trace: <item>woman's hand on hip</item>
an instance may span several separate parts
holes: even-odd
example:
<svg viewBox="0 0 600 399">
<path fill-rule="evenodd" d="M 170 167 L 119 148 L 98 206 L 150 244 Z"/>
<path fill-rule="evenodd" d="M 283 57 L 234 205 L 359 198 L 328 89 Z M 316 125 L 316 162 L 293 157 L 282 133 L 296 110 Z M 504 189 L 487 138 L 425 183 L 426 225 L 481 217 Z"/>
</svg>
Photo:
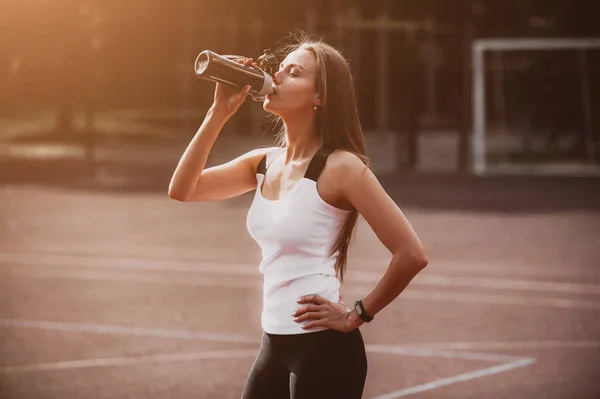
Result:
<svg viewBox="0 0 600 399">
<path fill-rule="evenodd" d="M 301 298 L 297 301 L 300 305 L 296 311 L 292 314 L 297 322 L 310 321 L 301 327 L 307 329 L 315 327 L 323 327 L 342 332 L 349 332 L 359 327 L 363 323 L 358 319 L 351 316 L 353 310 L 347 308 L 340 294 L 340 299 L 338 303 L 334 303 L 318 295 L 308 295 Z"/>
</svg>

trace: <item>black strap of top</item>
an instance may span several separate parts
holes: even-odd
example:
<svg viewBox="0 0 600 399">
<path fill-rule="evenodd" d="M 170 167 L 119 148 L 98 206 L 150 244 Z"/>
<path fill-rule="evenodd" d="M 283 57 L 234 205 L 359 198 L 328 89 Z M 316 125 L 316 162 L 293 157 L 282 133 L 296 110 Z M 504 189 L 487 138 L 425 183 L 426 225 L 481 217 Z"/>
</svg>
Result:
<svg viewBox="0 0 600 399">
<path fill-rule="evenodd" d="M 270 152 L 265 154 L 260 161 L 258 166 L 257 169 L 257 174 L 261 174 L 265 175 L 267 169 L 274 160 L 273 154 L 274 154 L 279 150 L 274 150 Z M 272 158 L 268 166 L 267 164 L 267 157 Z M 283 149 L 279 149 L 281 153 Z"/>
<path fill-rule="evenodd" d="M 316 182 L 325 166 L 328 156 L 331 154 L 332 150 L 326 150 L 320 149 L 313 157 L 310 162 L 306 172 L 304 178 L 312 180 Z M 257 174 L 266 174 L 267 164 L 267 154 L 265 154 L 259 163 L 257 170 Z"/>
<path fill-rule="evenodd" d="M 265 154 L 262 158 L 258 165 L 257 172 L 259 174 L 263 174 L 263 176 L 266 172 L 266 159 L 267 155 Z"/>
<path fill-rule="evenodd" d="M 320 149 L 314 156 L 311 161 L 305 174 L 304 178 L 312 180 L 316 182 L 324 168 L 328 157 L 332 151 L 328 150 Z"/>
</svg>

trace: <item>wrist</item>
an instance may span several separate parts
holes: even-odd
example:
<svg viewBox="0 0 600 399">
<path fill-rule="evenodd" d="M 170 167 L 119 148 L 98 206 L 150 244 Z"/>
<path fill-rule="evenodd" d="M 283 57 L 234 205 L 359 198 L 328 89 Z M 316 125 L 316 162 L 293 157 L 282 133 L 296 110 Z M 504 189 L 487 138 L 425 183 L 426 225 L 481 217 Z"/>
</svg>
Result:
<svg viewBox="0 0 600 399">
<path fill-rule="evenodd" d="M 224 122 L 228 120 L 231 116 L 226 110 L 226 106 L 222 106 L 218 104 L 214 103 L 213 103 L 209 109 L 207 113 L 207 117 L 211 118 L 215 118 L 223 121 Z"/>
<path fill-rule="evenodd" d="M 348 313 L 347 321 L 348 327 L 348 331 L 351 331 L 361 326 L 365 323 L 358 315 L 355 309 L 351 309 Z"/>
</svg>

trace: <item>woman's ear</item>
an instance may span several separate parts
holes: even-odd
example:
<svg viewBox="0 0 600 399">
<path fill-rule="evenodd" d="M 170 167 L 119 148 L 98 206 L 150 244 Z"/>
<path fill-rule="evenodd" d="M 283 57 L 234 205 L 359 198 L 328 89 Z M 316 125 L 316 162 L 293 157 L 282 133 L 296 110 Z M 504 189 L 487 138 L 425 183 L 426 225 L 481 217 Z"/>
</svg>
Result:
<svg viewBox="0 0 600 399">
<path fill-rule="evenodd" d="M 320 97 L 318 95 L 314 103 L 315 106 L 322 107 L 322 101 Z"/>
</svg>

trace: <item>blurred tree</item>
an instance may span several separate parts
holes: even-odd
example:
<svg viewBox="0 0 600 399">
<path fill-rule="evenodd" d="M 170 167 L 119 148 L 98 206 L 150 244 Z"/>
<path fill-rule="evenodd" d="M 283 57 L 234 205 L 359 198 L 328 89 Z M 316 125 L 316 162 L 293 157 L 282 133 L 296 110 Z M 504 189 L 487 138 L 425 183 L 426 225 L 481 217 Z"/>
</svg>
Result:
<svg viewBox="0 0 600 399">
<path fill-rule="evenodd" d="M 65 25 L 59 43 L 57 63 L 59 78 L 56 83 L 58 103 L 56 130 L 64 134 L 74 130 L 75 104 L 81 102 L 84 108 L 85 122 L 85 130 L 93 132 L 94 108 L 94 93 L 99 71 L 98 67 L 99 53 L 104 41 L 102 28 L 104 18 L 98 2 L 88 0 L 81 3 L 67 3 L 61 19 Z"/>
<path fill-rule="evenodd" d="M 79 9 L 80 25 L 88 44 L 82 48 L 82 77 L 87 75 L 87 79 L 82 79 L 83 100 L 85 121 L 84 130 L 90 132 L 94 130 L 95 102 L 95 95 L 100 72 L 100 62 L 102 58 L 100 53 L 104 42 L 103 31 L 103 25 L 104 19 L 102 11 L 98 5 L 89 1 L 82 4 Z"/>
</svg>

